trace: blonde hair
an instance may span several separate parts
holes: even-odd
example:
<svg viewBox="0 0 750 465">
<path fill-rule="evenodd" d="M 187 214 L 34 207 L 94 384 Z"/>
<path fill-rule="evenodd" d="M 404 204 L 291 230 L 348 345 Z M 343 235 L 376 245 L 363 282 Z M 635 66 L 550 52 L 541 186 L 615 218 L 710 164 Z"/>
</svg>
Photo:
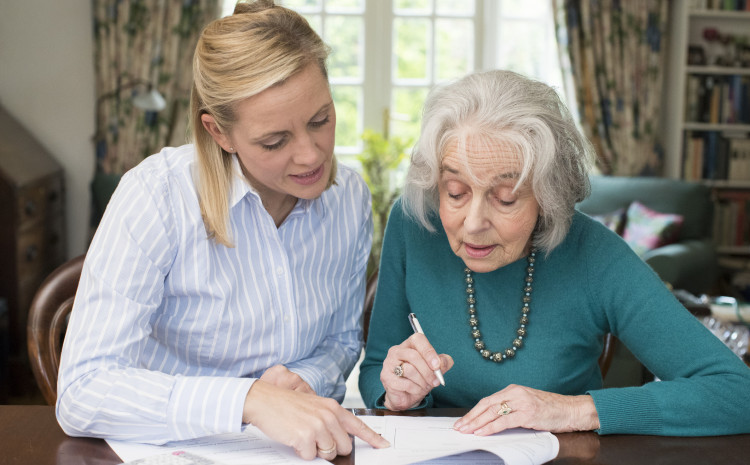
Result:
<svg viewBox="0 0 750 465">
<path fill-rule="evenodd" d="M 201 119 L 202 114 L 212 115 L 221 133 L 227 134 L 236 120 L 236 108 L 238 103 L 288 79 L 311 63 L 316 63 L 327 80 L 326 60 L 330 50 L 302 16 L 292 10 L 275 5 L 273 0 L 261 0 L 250 3 L 241 2 L 236 5 L 233 15 L 215 20 L 206 26 L 198 40 L 193 60 L 193 82 L 190 105 L 190 124 L 199 170 L 199 183 L 197 187 L 202 216 L 208 235 L 218 243 L 231 247 L 229 220 L 229 195 L 232 179 L 232 154 L 223 150 L 203 126 Z M 336 161 L 334 156 L 328 186 L 332 185 L 336 175 Z"/>
</svg>

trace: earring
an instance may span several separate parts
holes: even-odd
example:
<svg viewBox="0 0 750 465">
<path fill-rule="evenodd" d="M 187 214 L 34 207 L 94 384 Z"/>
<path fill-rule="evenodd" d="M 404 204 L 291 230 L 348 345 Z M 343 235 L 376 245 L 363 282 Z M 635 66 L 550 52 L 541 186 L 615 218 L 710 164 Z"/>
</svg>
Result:
<svg viewBox="0 0 750 465">
<path fill-rule="evenodd" d="M 234 147 L 229 147 L 229 152 L 231 153 L 235 153 L 235 151 Z"/>
</svg>

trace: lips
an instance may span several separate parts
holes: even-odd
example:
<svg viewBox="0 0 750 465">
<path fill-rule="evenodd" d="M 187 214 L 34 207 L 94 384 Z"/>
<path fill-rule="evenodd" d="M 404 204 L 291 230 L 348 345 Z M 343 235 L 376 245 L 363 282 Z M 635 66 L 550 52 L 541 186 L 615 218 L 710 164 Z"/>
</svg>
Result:
<svg viewBox="0 0 750 465">
<path fill-rule="evenodd" d="M 289 175 L 296 183 L 303 185 L 310 185 L 315 183 L 319 181 L 323 175 L 324 169 L 324 164 L 322 164 L 314 170 L 309 172 L 296 175 Z"/>
<path fill-rule="evenodd" d="M 484 246 L 475 244 L 464 243 L 464 248 L 468 256 L 472 258 L 483 258 L 489 255 L 497 246 L 493 245 Z"/>
</svg>

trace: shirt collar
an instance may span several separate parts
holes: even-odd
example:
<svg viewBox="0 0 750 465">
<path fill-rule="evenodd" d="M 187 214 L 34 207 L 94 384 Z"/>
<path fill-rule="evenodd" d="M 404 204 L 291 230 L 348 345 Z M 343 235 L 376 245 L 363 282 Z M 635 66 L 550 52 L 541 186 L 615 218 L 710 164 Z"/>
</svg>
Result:
<svg viewBox="0 0 750 465">
<path fill-rule="evenodd" d="M 232 155 L 232 176 L 230 189 L 229 204 L 230 209 L 234 208 L 243 198 L 248 197 L 254 199 L 254 201 L 261 202 L 258 192 L 247 181 L 242 172 L 237 155 Z M 321 219 L 325 217 L 326 209 L 324 198 L 326 192 L 316 199 L 299 199 L 297 203 L 289 215 L 290 217 L 305 214 L 310 210 Z"/>
</svg>

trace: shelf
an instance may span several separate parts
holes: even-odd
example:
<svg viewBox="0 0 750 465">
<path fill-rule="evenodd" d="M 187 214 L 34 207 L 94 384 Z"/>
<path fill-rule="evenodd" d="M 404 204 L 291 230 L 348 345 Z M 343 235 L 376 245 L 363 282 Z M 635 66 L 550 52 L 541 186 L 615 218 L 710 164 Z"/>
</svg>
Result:
<svg viewBox="0 0 750 465">
<path fill-rule="evenodd" d="M 746 20 L 750 20 L 750 11 L 724 10 L 691 10 L 689 13 L 690 18 L 708 18 L 727 19 Z"/>
<path fill-rule="evenodd" d="M 726 176 L 731 161 L 728 157 L 729 140 L 750 139 L 750 124 L 744 118 L 742 123 L 709 123 L 696 121 L 711 109 L 712 121 L 733 120 L 720 110 L 717 119 L 714 108 L 696 108 L 706 103 L 696 101 L 695 86 L 706 86 L 705 81 L 710 78 L 716 86 L 711 89 L 714 93 L 718 90 L 722 103 L 727 103 L 724 86 L 734 86 L 735 82 L 746 83 L 750 74 L 750 66 L 688 65 L 689 45 L 703 46 L 709 63 L 713 63 L 716 57 L 726 53 L 725 48 L 707 44 L 703 34 L 706 28 L 713 28 L 721 33 L 738 37 L 747 36 L 750 29 L 750 11 L 690 9 L 688 1 L 670 2 L 670 23 L 672 27 L 667 77 L 675 87 L 667 86 L 666 140 L 670 174 L 680 177 L 694 178 L 697 169 L 698 176 Z M 747 242 L 750 210 L 750 180 L 706 179 L 692 179 L 713 190 L 714 205 L 713 235 L 721 263 L 741 263 L 741 268 L 750 267 L 750 246 Z M 745 116 L 733 100 L 731 104 L 734 113 L 735 121 Z M 718 144 L 707 154 L 709 148 L 703 144 L 714 142 Z M 708 156 L 709 170 L 703 164 L 704 156 Z M 690 115 L 692 121 L 685 121 L 685 114 Z M 706 93 L 705 98 L 717 96 Z M 703 139 L 701 146 L 695 141 Z"/>
<path fill-rule="evenodd" d="M 704 75 L 750 75 L 750 67 L 739 67 L 717 66 L 706 66 L 690 65 L 686 67 L 687 74 Z"/>
<path fill-rule="evenodd" d="M 743 132 L 750 131 L 750 124 L 726 124 L 728 123 L 720 124 L 710 123 L 688 122 L 683 123 L 683 130 L 703 131 L 730 131 Z"/>
<path fill-rule="evenodd" d="M 719 189 L 750 189 L 750 180 L 701 180 L 700 182 L 705 185 L 712 188 Z"/>
<path fill-rule="evenodd" d="M 716 250 L 720 254 L 743 255 L 750 255 L 750 246 L 718 246 Z"/>
</svg>

